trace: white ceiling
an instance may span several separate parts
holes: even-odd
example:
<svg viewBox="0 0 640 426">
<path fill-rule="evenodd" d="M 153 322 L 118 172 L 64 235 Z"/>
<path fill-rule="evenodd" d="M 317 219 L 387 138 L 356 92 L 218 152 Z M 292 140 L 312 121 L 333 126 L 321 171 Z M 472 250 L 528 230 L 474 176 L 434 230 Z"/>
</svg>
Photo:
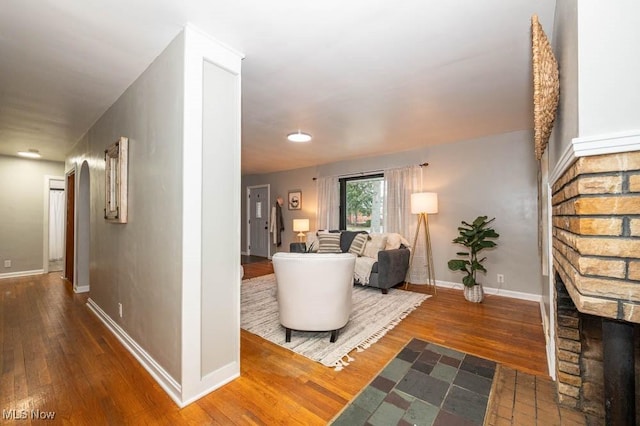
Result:
<svg viewBox="0 0 640 426">
<path fill-rule="evenodd" d="M 530 50 L 530 15 L 537 13 L 549 38 L 552 34 L 555 0 L 468 0 L 446 1 L 416 0 L 323 0 L 314 2 L 302 0 L 3 0 L 0 11 L 0 154 L 15 155 L 18 150 L 39 149 L 45 159 L 59 160 L 183 28 L 187 21 L 245 54 L 242 81 L 242 174 L 269 172 L 412 149 L 532 127 L 532 86 Z M 314 135 L 312 143 L 294 145 L 286 141 L 286 134 L 301 129 Z"/>
</svg>

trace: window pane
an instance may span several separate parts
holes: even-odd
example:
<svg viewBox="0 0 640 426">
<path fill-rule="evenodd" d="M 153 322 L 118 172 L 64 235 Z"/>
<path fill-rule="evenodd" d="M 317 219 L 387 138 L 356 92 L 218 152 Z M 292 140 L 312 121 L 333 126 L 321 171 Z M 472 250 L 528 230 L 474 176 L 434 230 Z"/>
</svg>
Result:
<svg viewBox="0 0 640 426">
<path fill-rule="evenodd" d="M 344 211 L 346 215 L 346 230 L 364 230 L 377 233 L 383 232 L 382 226 L 383 222 L 383 177 L 375 177 L 377 178 L 350 180 L 346 181 L 346 207 Z"/>
</svg>

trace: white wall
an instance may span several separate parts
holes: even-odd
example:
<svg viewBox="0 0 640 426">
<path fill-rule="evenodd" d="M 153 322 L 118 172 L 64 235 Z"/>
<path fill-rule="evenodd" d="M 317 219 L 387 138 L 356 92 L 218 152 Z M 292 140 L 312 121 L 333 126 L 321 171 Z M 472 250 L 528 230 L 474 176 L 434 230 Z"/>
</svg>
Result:
<svg viewBox="0 0 640 426">
<path fill-rule="evenodd" d="M 240 158 L 239 145 L 239 102 L 240 96 L 239 75 L 207 62 L 204 65 L 204 92 L 203 161 L 202 238 L 202 288 L 200 305 L 202 313 L 201 320 L 203 336 L 212 336 L 208 339 L 202 338 L 201 363 L 201 377 L 214 373 L 225 366 L 237 364 L 240 350 L 239 332 L 240 304 L 238 296 L 240 279 L 238 275 L 239 267 L 240 226 L 239 211 L 240 207 L 239 180 Z"/>
<path fill-rule="evenodd" d="M 640 115 L 638 111 L 638 100 L 640 96 L 640 57 L 637 50 L 640 43 L 640 3 L 636 0 L 614 0 L 605 2 L 596 0 L 580 0 L 578 8 L 579 93 L 580 137 L 585 137 L 625 131 L 640 131 Z"/>
<path fill-rule="evenodd" d="M 240 375 L 240 353 L 239 349 L 240 329 L 240 188 L 241 80 L 240 75 L 242 54 L 216 41 L 189 24 L 185 30 L 184 87 L 183 184 L 182 210 L 183 214 L 182 235 L 182 364 L 181 405 L 189 403 Z"/>
<path fill-rule="evenodd" d="M 0 182 L 4 183 L 0 195 L 0 276 L 5 275 L 9 276 L 31 271 L 42 272 L 43 268 L 43 248 L 44 204 L 45 175 L 64 176 L 64 164 L 60 162 L 24 159 L 15 157 L 0 156 Z M 11 267 L 4 268 L 4 260 L 11 260 Z"/>
<path fill-rule="evenodd" d="M 497 288 L 496 273 L 505 274 L 503 289 L 540 295 L 540 260 L 538 252 L 537 199 L 537 165 L 533 152 L 533 136 L 531 131 L 520 131 L 473 140 L 436 146 L 384 156 L 360 159 L 277 173 L 243 176 L 243 195 L 247 186 L 270 183 L 272 196 L 285 195 L 288 189 L 302 188 L 303 194 L 303 210 L 299 216 L 311 218 L 311 227 L 315 225 L 316 186 L 312 178 L 316 176 L 340 175 L 414 165 L 427 161 L 430 165 L 423 172 L 423 190 L 439 192 L 439 214 L 429 216 L 434 259 L 436 280 L 461 282 L 461 275 L 448 270 L 447 261 L 454 257 L 458 248 L 450 241 L 457 236 L 457 228 L 462 220 L 470 221 L 479 215 L 496 216 L 495 227 L 500 234 L 497 250 L 486 251 L 488 275 L 483 279 L 484 285 Z M 299 215 L 285 211 L 285 243 L 284 250 L 288 252 L 288 243 L 295 240 L 295 234 L 291 230 L 291 220 Z M 243 224 L 247 221 L 243 215 Z"/>
</svg>

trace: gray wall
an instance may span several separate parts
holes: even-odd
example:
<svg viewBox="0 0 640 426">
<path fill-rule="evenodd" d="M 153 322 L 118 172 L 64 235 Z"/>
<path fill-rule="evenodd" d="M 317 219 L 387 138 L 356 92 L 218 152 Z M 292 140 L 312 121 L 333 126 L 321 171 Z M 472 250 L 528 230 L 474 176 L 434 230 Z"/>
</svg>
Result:
<svg viewBox="0 0 640 426">
<path fill-rule="evenodd" d="M 564 152 L 571 144 L 572 139 L 578 136 L 578 128 L 579 124 L 578 111 L 578 25 L 577 0 L 565 0 L 556 2 L 553 46 L 555 55 L 559 64 L 560 84 L 561 91 L 556 119 L 552 135 L 549 144 L 549 167 L 552 171 Z"/>
<path fill-rule="evenodd" d="M 0 181 L 4 183 L 3 188 L 0 192 L 0 274 L 5 274 L 43 269 L 43 240 L 45 175 L 64 176 L 64 163 L 23 159 L 15 157 L 0 156 Z M 11 260 L 12 264 L 10 268 L 4 268 L 4 260 Z"/>
<path fill-rule="evenodd" d="M 578 137 L 579 129 L 579 98 L 578 94 L 579 90 L 578 19 L 578 0 L 565 0 L 557 2 L 555 11 L 553 49 L 558 63 L 560 78 L 560 96 L 556 119 L 545 156 L 548 156 L 548 166 L 547 175 L 551 174 L 563 155 L 571 145 L 572 139 Z M 550 278 L 546 275 L 542 280 L 542 299 L 545 309 L 545 323 L 550 325 L 552 317 Z M 541 233 L 550 234 L 550 229 L 541 229 Z"/>
<path fill-rule="evenodd" d="M 289 251 L 289 243 L 297 241 L 297 233 L 293 233 L 293 219 L 301 219 L 306 218 L 310 220 L 310 229 L 316 229 L 317 186 L 313 178 L 317 176 L 317 167 L 305 168 L 276 173 L 242 176 L 242 203 L 241 207 L 242 215 L 241 245 L 242 251 L 246 252 L 247 245 L 246 224 L 247 219 L 246 210 L 247 193 L 246 188 L 250 186 L 265 184 L 270 184 L 271 205 L 274 205 L 276 198 L 280 195 L 285 201 L 282 210 L 285 230 L 282 234 L 282 244 L 279 248 L 270 243 L 271 255 L 278 251 Z M 288 210 L 286 200 L 290 190 L 300 190 L 302 194 L 302 210 Z"/>
<path fill-rule="evenodd" d="M 83 161 L 87 159 L 90 169 L 90 228 L 91 232 L 90 265 L 91 298 L 167 371 L 177 382 L 181 381 L 181 359 L 182 175 L 184 40 L 181 34 L 167 48 L 106 112 L 77 144 L 67 158 L 67 170 L 74 166 L 79 170 Z M 103 219 L 104 197 L 104 150 L 121 136 L 129 137 L 129 165 L 128 224 L 110 224 Z M 118 302 L 123 304 L 123 318 L 118 317 Z"/>
<path fill-rule="evenodd" d="M 447 261 L 454 257 L 458 248 L 450 241 L 457 236 L 457 228 L 461 220 L 469 221 L 480 215 L 496 217 L 495 228 L 501 235 L 496 250 L 486 251 L 488 272 L 483 281 L 486 286 L 497 287 L 496 274 L 505 274 L 503 289 L 541 295 L 540 258 L 538 250 L 537 197 L 537 165 L 533 152 L 533 136 L 531 131 L 520 131 L 467 141 L 430 147 L 390 155 L 336 163 L 278 173 L 243 176 L 243 190 L 247 185 L 271 184 L 272 199 L 279 194 L 285 196 L 289 189 L 301 189 L 303 193 L 303 211 L 294 213 L 285 210 L 285 241 L 284 250 L 288 252 L 288 243 L 295 240 L 295 234 L 291 231 L 292 219 L 296 217 L 310 217 L 312 229 L 315 225 L 316 185 L 312 178 L 316 176 L 341 175 L 413 165 L 425 162 L 431 163 L 423 173 L 423 190 L 439 192 L 439 213 L 429 216 L 436 280 L 461 283 L 461 274 L 448 271 Z M 243 224 L 247 223 L 243 206 Z M 241 247 L 246 248 L 245 238 Z M 410 240 L 414 236 L 405 236 Z"/>
</svg>

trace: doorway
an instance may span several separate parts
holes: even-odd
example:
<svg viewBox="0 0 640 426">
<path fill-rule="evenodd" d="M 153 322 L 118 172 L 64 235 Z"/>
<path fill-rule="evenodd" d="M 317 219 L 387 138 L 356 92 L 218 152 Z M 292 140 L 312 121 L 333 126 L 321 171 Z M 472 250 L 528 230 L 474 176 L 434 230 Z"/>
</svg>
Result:
<svg viewBox="0 0 640 426">
<path fill-rule="evenodd" d="M 51 184 L 60 183 L 62 188 L 52 186 L 49 191 L 49 242 L 48 271 L 63 271 L 64 243 L 64 217 L 65 203 L 64 180 L 60 181 L 51 181 Z"/>
<path fill-rule="evenodd" d="M 63 260 L 64 256 L 64 244 L 65 210 L 66 206 L 65 199 L 65 176 L 57 176 L 45 175 L 44 179 L 43 240 L 43 269 L 44 273 L 55 271 L 64 271 L 64 265 Z"/>
<path fill-rule="evenodd" d="M 65 251 L 64 262 L 65 266 L 64 271 L 64 276 L 72 285 L 74 282 L 74 258 L 75 214 L 75 170 L 71 170 L 66 177 L 66 211 L 65 234 Z"/>
<path fill-rule="evenodd" d="M 265 257 L 270 257 L 269 233 L 270 217 L 271 212 L 270 203 L 270 184 L 247 187 L 247 254 L 253 256 Z"/>
<path fill-rule="evenodd" d="M 76 273 L 73 288 L 76 293 L 89 292 L 90 237 L 90 174 L 88 162 L 84 161 L 80 169 L 78 183 L 78 189 L 75 212 L 76 216 L 76 263 L 75 267 Z"/>
</svg>

